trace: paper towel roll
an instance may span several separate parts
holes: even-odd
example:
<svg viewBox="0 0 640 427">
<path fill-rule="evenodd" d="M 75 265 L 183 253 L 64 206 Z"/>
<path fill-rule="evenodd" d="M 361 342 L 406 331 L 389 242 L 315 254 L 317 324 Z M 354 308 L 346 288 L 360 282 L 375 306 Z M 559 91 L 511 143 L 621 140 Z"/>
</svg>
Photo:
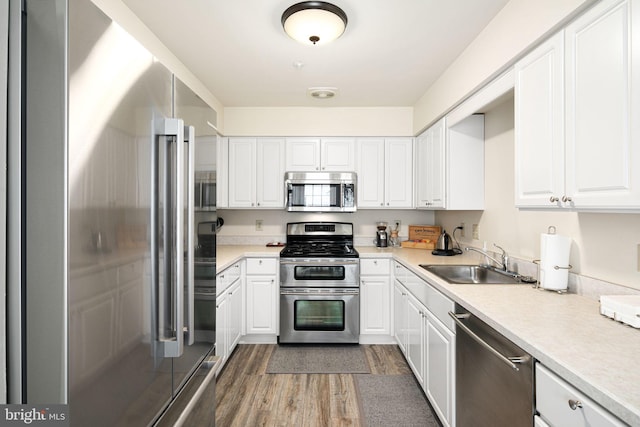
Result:
<svg viewBox="0 0 640 427">
<path fill-rule="evenodd" d="M 568 285 L 568 281 L 570 250 L 572 240 L 570 237 L 554 234 L 541 234 L 540 247 L 541 254 L 540 259 L 540 285 L 543 289 L 558 290 L 566 290 Z M 556 269 L 556 266 L 563 268 Z"/>
</svg>

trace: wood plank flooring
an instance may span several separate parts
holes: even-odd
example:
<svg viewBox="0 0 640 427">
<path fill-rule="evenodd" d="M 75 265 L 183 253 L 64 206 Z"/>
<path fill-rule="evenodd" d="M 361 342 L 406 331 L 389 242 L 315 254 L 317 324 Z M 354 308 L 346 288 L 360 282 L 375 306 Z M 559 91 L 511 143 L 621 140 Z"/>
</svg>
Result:
<svg viewBox="0 0 640 427">
<path fill-rule="evenodd" d="M 267 364 L 276 345 L 239 345 L 217 380 L 216 391 L 216 426 L 220 427 L 243 426 L 320 426 L 364 426 L 360 412 L 354 378 L 352 374 L 266 374 Z M 391 345 L 364 345 L 364 350 L 373 375 L 398 375 L 411 374 L 410 369 L 397 346 Z"/>
</svg>

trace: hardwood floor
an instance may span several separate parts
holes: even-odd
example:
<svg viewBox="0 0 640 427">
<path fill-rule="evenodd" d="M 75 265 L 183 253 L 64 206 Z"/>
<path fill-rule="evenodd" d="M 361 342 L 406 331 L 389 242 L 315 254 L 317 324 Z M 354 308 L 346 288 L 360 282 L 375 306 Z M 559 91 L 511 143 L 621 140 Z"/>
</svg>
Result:
<svg viewBox="0 0 640 427">
<path fill-rule="evenodd" d="M 217 400 L 216 413 L 216 427 L 241 426 L 364 426 L 360 411 L 353 374 L 266 374 L 267 363 L 276 345 L 239 345 L 217 380 L 216 391 Z M 397 375 L 412 374 L 398 347 L 391 345 L 364 345 L 364 350 L 373 375 Z"/>
</svg>

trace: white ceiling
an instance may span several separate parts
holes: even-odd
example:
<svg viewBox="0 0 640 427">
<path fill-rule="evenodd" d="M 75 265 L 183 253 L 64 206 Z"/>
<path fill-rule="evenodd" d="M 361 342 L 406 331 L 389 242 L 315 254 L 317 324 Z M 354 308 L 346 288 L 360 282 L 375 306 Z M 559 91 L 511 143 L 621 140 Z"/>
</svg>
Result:
<svg viewBox="0 0 640 427">
<path fill-rule="evenodd" d="M 282 12 L 298 0 L 123 0 L 157 36 L 208 88 L 225 107 L 255 106 L 329 106 L 333 107 L 392 106 L 413 106 L 429 87 L 504 6 L 509 0 L 333 0 L 349 17 L 345 33 L 337 40 L 325 46 L 306 46 L 291 39 L 285 34 L 280 22 Z M 338 87 L 338 94 L 335 98 L 321 100 L 309 97 L 306 89 L 317 86 Z M 298 69 L 292 65 L 299 61 L 305 65 Z"/>
</svg>

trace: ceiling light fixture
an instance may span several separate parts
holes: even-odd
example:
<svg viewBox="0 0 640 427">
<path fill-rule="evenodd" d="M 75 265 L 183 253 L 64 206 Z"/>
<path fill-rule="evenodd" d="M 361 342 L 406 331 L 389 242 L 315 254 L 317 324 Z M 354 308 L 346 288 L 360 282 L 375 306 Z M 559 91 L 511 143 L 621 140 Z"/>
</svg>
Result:
<svg viewBox="0 0 640 427">
<path fill-rule="evenodd" d="M 308 94 L 312 97 L 318 99 L 328 99 L 332 98 L 337 95 L 337 88 L 333 87 L 312 87 L 308 89 Z"/>
<path fill-rule="evenodd" d="M 325 44 L 340 37 L 343 33 L 347 24 L 347 17 L 344 11 L 340 8 L 330 3 L 319 1 L 307 1 L 295 4 L 286 9 L 282 15 L 281 22 L 286 33 L 292 38 L 302 43 L 315 45 Z"/>
</svg>

